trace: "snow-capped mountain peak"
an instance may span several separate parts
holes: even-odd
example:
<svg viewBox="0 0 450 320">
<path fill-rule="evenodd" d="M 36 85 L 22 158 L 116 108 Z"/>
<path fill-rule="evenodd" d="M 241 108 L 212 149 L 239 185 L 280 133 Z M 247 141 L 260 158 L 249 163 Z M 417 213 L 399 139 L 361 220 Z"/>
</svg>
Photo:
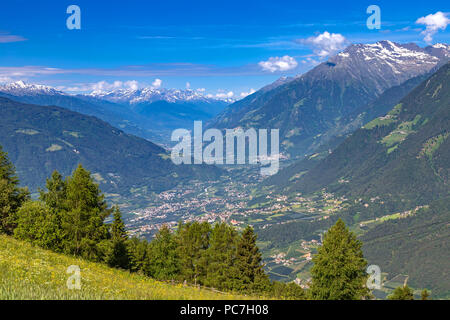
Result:
<svg viewBox="0 0 450 320">
<path fill-rule="evenodd" d="M 173 103 L 176 102 L 200 101 L 207 102 L 221 100 L 229 102 L 230 98 L 223 98 L 206 96 L 200 91 L 188 89 L 184 90 L 148 87 L 138 89 L 119 89 L 111 91 L 94 91 L 87 96 L 100 99 L 107 100 L 111 102 L 117 103 L 134 105 L 144 103 L 151 103 L 157 101 L 165 101 Z"/>
<path fill-rule="evenodd" d="M 388 61 L 392 63 L 403 63 L 409 60 L 419 61 L 420 60 L 432 63 L 438 60 L 438 58 L 428 53 L 423 49 L 413 44 L 402 45 L 387 40 L 385 41 L 380 41 L 373 44 L 357 44 L 349 47 L 342 53 L 359 57 L 363 57 L 366 62 L 374 59 Z"/>
<path fill-rule="evenodd" d="M 35 84 L 28 84 L 21 80 L 15 82 L 9 83 L 0 87 L 0 92 L 6 93 L 15 96 L 24 96 L 47 95 L 65 95 L 65 93 L 56 89 L 52 87 L 43 85 Z"/>
<path fill-rule="evenodd" d="M 397 43 L 387 40 L 369 44 L 352 44 L 340 53 L 328 60 L 327 64 L 338 70 L 346 70 L 355 76 L 363 78 L 370 74 L 372 78 L 378 78 L 380 91 L 384 89 L 383 82 L 390 86 L 399 84 L 408 79 L 421 74 L 424 74 L 449 60 L 450 56 L 450 46 L 443 44 L 437 44 L 423 48 L 414 43 L 402 44 Z"/>
<path fill-rule="evenodd" d="M 446 44 L 442 43 L 437 43 L 431 46 L 434 48 L 437 48 L 449 50 L 450 46 Z"/>
</svg>

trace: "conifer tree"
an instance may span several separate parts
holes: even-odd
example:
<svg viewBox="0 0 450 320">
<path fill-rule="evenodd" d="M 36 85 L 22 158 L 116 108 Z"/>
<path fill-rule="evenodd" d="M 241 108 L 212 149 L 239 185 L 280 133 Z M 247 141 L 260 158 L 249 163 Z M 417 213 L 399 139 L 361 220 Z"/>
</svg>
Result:
<svg viewBox="0 0 450 320">
<path fill-rule="evenodd" d="M 111 236 L 112 240 L 122 241 L 126 241 L 128 238 L 128 233 L 127 235 L 125 224 L 122 219 L 122 215 L 120 210 L 116 205 L 113 209 L 113 222 L 111 228 Z"/>
<path fill-rule="evenodd" d="M 117 206 L 113 208 L 113 222 L 111 226 L 110 232 L 111 240 L 106 240 L 106 244 L 103 244 L 104 252 L 104 259 L 107 264 L 112 267 L 120 268 L 125 269 L 129 268 L 130 260 L 127 245 L 128 236 L 126 230 L 124 222 L 123 222 L 119 208 Z"/>
<path fill-rule="evenodd" d="M 79 165 L 77 169 L 73 172 L 72 176 L 67 178 L 67 195 L 64 207 L 68 210 L 62 213 L 62 227 L 64 231 L 64 243 L 65 251 L 69 253 L 82 256 L 87 259 L 96 260 L 100 259 L 100 253 L 97 246 L 100 241 L 108 238 L 108 231 L 104 222 L 105 218 L 110 215 L 111 211 L 107 209 L 107 206 L 97 184 L 92 179 L 89 172 Z"/>
<path fill-rule="evenodd" d="M 391 300 L 414 300 L 413 290 L 411 289 L 406 285 L 405 286 L 401 286 L 396 288 L 392 294 L 388 296 L 388 299 Z"/>
<path fill-rule="evenodd" d="M 212 230 L 210 240 L 210 245 L 206 252 L 208 263 L 205 285 L 211 287 L 221 290 L 231 290 L 237 287 L 238 283 L 236 277 L 238 273 L 235 266 L 238 235 L 234 228 L 224 223 L 217 223 Z"/>
<path fill-rule="evenodd" d="M 153 278 L 161 280 L 171 280 L 176 279 L 179 272 L 179 260 L 177 250 L 177 243 L 174 236 L 168 226 L 163 226 L 156 235 L 156 236 L 150 244 L 150 273 Z"/>
<path fill-rule="evenodd" d="M 130 270 L 133 272 L 137 272 L 149 276 L 151 275 L 150 266 L 150 247 L 148 242 L 144 239 L 140 239 L 135 236 L 127 241 L 127 246 L 129 254 L 130 260 Z"/>
<path fill-rule="evenodd" d="M 67 192 L 67 185 L 62 176 L 59 172 L 55 170 L 52 174 L 51 178 L 46 180 L 46 187 L 47 191 L 39 189 L 40 196 L 40 200 L 44 201 L 48 206 L 54 210 L 59 213 L 65 209 L 64 206 L 66 204 Z"/>
<path fill-rule="evenodd" d="M 211 230 L 210 224 L 206 222 L 201 223 L 197 222 L 192 222 L 194 223 L 180 224 L 177 233 L 177 251 L 180 261 L 180 273 L 181 279 L 193 284 L 203 284 L 206 274 L 206 268 L 207 260 L 205 254 L 205 252 L 209 245 L 209 238 Z"/>
<path fill-rule="evenodd" d="M 323 245 L 318 249 L 318 253 L 313 258 L 314 265 L 311 270 L 312 274 L 312 283 L 310 291 L 313 299 L 324 300 L 356 300 L 368 297 L 368 290 L 365 285 L 368 276 L 365 271 L 367 263 L 363 256 L 361 248 L 362 244 L 353 233 L 348 230 L 343 222 L 340 218 L 335 225 L 324 235 Z"/>
<path fill-rule="evenodd" d="M 272 288 L 271 292 L 272 296 L 273 296 L 279 299 L 296 300 L 305 300 L 307 297 L 305 290 L 295 283 L 293 282 L 287 283 L 276 281 L 275 280 L 272 284 Z"/>
<path fill-rule="evenodd" d="M 262 260 L 262 256 L 256 244 L 257 237 L 252 227 L 251 226 L 247 226 L 240 237 L 237 245 L 236 264 L 238 274 L 239 284 L 237 289 L 242 291 L 255 292 L 262 292 L 270 289 L 270 282 L 263 268 Z"/>
<path fill-rule="evenodd" d="M 23 203 L 29 199 L 29 194 L 27 189 L 21 188 L 19 186 L 19 181 L 15 173 L 15 169 L 13 165 L 9 160 L 6 154 L 0 145 L 0 233 L 12 234 L 14 227 L 14 214 L 20 207 Z"/>
</svg>

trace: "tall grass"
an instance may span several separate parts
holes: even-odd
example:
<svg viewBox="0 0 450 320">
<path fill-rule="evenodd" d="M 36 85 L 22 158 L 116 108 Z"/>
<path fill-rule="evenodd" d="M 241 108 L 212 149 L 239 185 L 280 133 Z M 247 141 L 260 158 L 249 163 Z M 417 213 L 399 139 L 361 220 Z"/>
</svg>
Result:
<svg viewBox="0 0 450 320">
<path fill-rule="evenodd" d="M 256 298 L 212 292 L 208 290 L 169 284 L 153 280 L 147 277 L 125 271 L 113 269 L 101 264 L 86 261 L 78 258 L 62 255 L 33 246 L 27 243 L 0 234 L 0 299 L 16 299 L 35 300 L 50 299 L 54 300 L 67 299 L 147 299 L 168 300 L 181 299 L 192 300 L 239 299 Z M 67 288 L 67 280 L 72 275 L 65 273 L 70 265 L 78 265 L 81 270 L 81 290 Z"/>
</svg>

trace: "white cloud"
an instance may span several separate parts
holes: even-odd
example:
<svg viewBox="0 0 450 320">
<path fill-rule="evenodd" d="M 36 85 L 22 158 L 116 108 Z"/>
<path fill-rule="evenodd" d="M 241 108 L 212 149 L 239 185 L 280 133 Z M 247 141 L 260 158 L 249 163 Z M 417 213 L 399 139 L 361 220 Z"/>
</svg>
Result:
<svg viewBox="0 0 450 320">
<path fill-rule="evenodd" d="M 220 89 L 219 88 L 218 93 L 215 94 L 209 93 L 203 96 L 210 99 L 227 100 L 231 99 L 234 97 L 234 93 L 231 91 L 226 91 L 222 89 Z"/>
<path fill-rule="evenodd" d="M 2 84 L 14 82 L 12 78 L 4 76 L 1 76 L 0 74 L 0 84 Z"/>
<path fill-rule="evenodd" d="M 190 89 L 191 85 L 190 82 L 186 82 L 186 89 Z"/>
<path fill-rule="evenodd" d="M 297 42 L 299 43 L 308 45 L 312 47 L 315 54 L 323 58 L 336 53 L 341 50 L 345 48 L 347 41 L 343 35 L 334 33 L 330 33 L 326 31 L 325 32 L 315 37 L 310 37 L 306 39 L 298 39 Z"/>
<path fill-rule="evenodd" d="M 91 85 L 91 89 L 95 91 L 107 91 L 119 89 L 128 89 L 137 90 L 138 88 L 138 83 L 135 79 L 134 80 L 124 82 L 120 81 L 114 81 L 113 83 L 109 83 L 105 81 L 100 81 Z"/>
<path fill-rule="evenodd" d="M 4 34 L 0 34 L 0 43 L 8 43 L 17 42 L 26 41 L 27 39 L 21 36 L 16 35 Z"/>
<path fill-rule="evenodd" d="M 249 92 L 242 92 L 241 91 L 240 96 L 243 98 L 256 92 L 255 89 L 251 88 Z"/>
<path fill-rule="evenodd" d="M 447 13 L 439 11 L 434 14 L 430 14 L 421 18 L 417 19 L 416 24 L 421 24 L 426 26 L 426 29 L 421 32 L 424 36 L 424 42 L 431 43 L 435 34 L 440 30 L 445 30 L 448 24 L 450 24 L 450 20 Z"/>
<path fill-rule="evenodd" d="M 263 61 L 259 62 L 259 66 L 265 71 L 273 72 L 280 71 L 287 71 L 296 68 L 298 65 L 297 61 L 292 57 L 291 57 L 287 55 L 286 56 L 280 57 L 270 57 L 267 61 Z"/>
<path fill-rule="evenodd" d="M 231 91 L 227 92 L 220 92 L 215 95 L 216 98 L 221 99 L 229 99 L 233 97 L 234 95 L 235 94 Z"/>
<path fill-rule="evenodd" d="M 197 89 L 196 90 L 196 91 L 200 92 L 204 92 L 207 90 L 204 88 L 199 88 Z"/>
<path fill-rule="evenodd" d="M 140 87 L 138 81 L 134 80 L 128 81 L 115 81 L 113 82 L 101 81 L 94 83 L 88 83 L 76 84 L 73 86 L 68 87 L 66 86 L 59 86 L 55 88 L 62 91 L 73 92 L 84 92 L 99 91 L 103 92 L 116 90 L 119 89 L 127 89 L 136 90 Z"/>
<path fill-rule="evenodd" d="M 129 87 L 129 88 L 133 90 L 137 90 L 139 88 L 139 84 L 138 81 L 134 80 L 129 81 L 125 82 L 125 85 Z"/>
<path fill-rule="evenodd" d="M 160 79 L 155 79 L 152 83 L 152 87 L 156 89 L 160 88 L 162 84 L 162 80 Z"/>
</svg>

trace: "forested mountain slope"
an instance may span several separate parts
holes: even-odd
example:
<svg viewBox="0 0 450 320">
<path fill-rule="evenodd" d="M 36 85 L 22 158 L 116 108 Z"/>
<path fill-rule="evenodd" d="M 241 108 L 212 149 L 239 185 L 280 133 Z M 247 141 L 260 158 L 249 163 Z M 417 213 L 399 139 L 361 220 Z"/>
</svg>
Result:
<svg viewBox="0 0 450 320">
<path fill-rule="evenodd" d="M 353 132 L 351 125 L 354 119 L 355 112 L 362 113 L 367 105 L 374 101 L 385 91 L 393 86 L 397 86 L 410 79 L 427 73 L 436 67 L 448 61 L 450 49 L 446 44 L 439 47 L 439 52 L 430 49 L 434 47 L 421 48 L 411 44 L 404 45 L 387 41 L 381 41 L 374 44 L 355 44 L 306 73 L 272 89 L 259 91 L 243 100 L 229 106 L 210 123 L 209 127 L 220 128 L 257 128 L 280 129 L 280 140 L 282 152 L 292 157 L 301 156 L 312 152 L 338 135 Z"/>
<path fill-rule="evenodd" d="M 352 198 L 363 197 L 378 197 L 381 202 L 397 202 L 399 207 L 405 208 L 426 203 L 449 194 L 449 184 L 450 144 L 449 136 L 450 126 L 450 64 L 446 64 L 428 79 L 418 86 L 386 115 L 371 121 L 348 138 L 335 150 L 300 179 L 286 186 L 284 192 L 302 192 L 309 193 L 323 188 Z"/>
<path fill-rule="evenodd" d="M 147 191 L 160 191 L 173 187 L 179 182 L 194 179 L 204 179 L 217 178 L 221 172 L 218 168 L 204 165 L 190 166 L 180 166 L 174 165 L 167 154 L 166 150 L 148 141 L 126 133 L 94 117 L 83 115 L 60 107 L 31 105 L 18 102 L 5 98 L 0 98 L 0 143 L 15 165 L 22 184 L 28 186 L 34 191 L 45 184 L 45 179 L 49 177 L 54 169 L 66 176 L 72 173 L 76 166 L 80 163 L 90 170 L 99 183 L 102 190 L 111 193 L 119 193 L 124 196 L 129 195 L 132 188 L 145 187 Z"/>
</svg>

